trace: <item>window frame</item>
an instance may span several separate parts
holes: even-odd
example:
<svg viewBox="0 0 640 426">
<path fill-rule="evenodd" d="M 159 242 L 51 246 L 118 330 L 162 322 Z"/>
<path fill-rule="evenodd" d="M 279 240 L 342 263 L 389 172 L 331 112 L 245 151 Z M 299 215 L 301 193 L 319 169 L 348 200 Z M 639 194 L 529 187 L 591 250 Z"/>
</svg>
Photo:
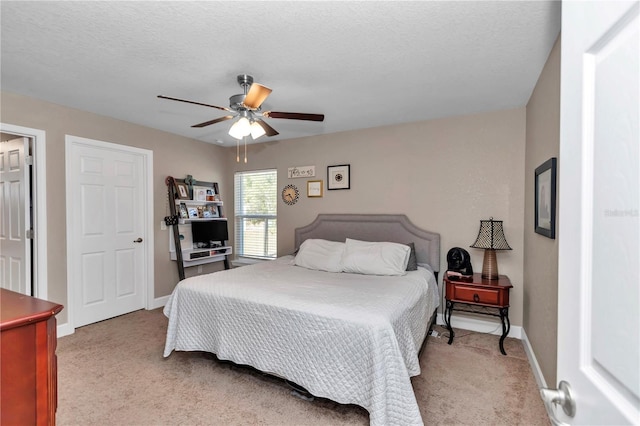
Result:
<svg viewBox="0 0 640 426">
<path fill-rule="evenodd" d="M 238 259 L 270 260 L 277 258 L 277 169 L 270 169 L 239 171 L 234 173 L 234 251 Z M 246 193 L 244 187 L 238 188 L 239 180 L 251 175 L 268 174 L 272 175 L 275 180 L 273 186 L 272 213 L 244 212 L 246 206 L 244 197 Z M 247 244 L 245 238 L 246 233 L 243 224 L 246 219 L 264 219 L 264 239 L 262 243 L 262 255 L 250 254 L 245 253 Z M 275 247 L 275 253 L 269 256 L 270 238 L 271 227 L 275 228 Z"/>
</svg>

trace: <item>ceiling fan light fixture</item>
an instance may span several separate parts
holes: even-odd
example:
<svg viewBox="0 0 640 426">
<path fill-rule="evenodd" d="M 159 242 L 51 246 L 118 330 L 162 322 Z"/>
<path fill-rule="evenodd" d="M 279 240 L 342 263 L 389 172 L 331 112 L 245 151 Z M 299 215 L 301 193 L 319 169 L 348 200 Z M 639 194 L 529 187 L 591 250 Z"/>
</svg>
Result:
<svg viewBox="0 0 640 426">
<path fill-rule="evenodd" d="M 233 137 L 237 139 L 241 139 L 245 136 L 251 135 L 251 125 L 248 119 L 244 117 L 242 117 L 232 125 L 230 129 L 228 134 Z"/>
<path fill-rule="evenodd" d="M 209 107 L 229 112 L 231 114 L 193 125 L 192 128 L 202 128 L 225 121 L 237 118 L 227 133 L 238 141 L 250 135 L 255 140 L 265 135 L 269 137 L 277 136 L 279 132 L 269 125 L 267 121 L 256 117 L 274 118 L 323 122 L 324 114 L 317 114 L 269 111 L 261 112 L 262 104 L 272 91 L 270 88 L 254 82 L 253 77 L 246 74 L 237 75 L 237 82 L 243 89 L 243 93 L 234 95 L 229 98 L 229 107 L 222 107 L 205 103 L 159 95 L 158 98 Z"/>
<path fill-rule="evenodd" d="M 253 121 L 250 126 L 251 130 L 251 135 L 254 140 L 255 140 L 262 136 L 266 134 L 266 132 L 262 126 L 257 121 Z"/>
</svg>

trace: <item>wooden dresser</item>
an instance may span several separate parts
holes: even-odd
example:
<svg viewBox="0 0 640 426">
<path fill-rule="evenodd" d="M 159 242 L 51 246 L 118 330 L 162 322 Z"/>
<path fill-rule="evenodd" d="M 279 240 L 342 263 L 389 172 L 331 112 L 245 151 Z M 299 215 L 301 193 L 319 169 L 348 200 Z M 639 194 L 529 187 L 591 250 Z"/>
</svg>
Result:
<svg viewBox="0 0 640 426">
<path fill-rule="evenodd" d="M 62 305 L 27 296 L 4 289 L 0 290 L 0 425 L 54 425 L 57 400 L 56 320 L 54 316 L 64 309 Z"/>
</svg>

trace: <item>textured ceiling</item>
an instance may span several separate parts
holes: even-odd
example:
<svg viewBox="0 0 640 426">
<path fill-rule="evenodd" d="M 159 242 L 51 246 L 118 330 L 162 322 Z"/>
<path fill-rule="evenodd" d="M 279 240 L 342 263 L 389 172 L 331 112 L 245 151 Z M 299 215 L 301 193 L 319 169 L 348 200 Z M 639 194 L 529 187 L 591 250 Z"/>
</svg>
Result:
<svg viewBox="0 0 640 426">
<path fill-rule="evenodd" d="M 301 2 L 151 2 L 20 2 L 2 1 L 0 5 L 1 25 L 1 89 L 209 142 L 231 145 L 236 141 L 227 135 L 230 121 L 195 130 L 189 126 L 227 114 L 221 110 L 158 99 L 159 94 L 227 107 L 231 95 L 243 93 L 235 78 L 239 74 L 253 74 L 255 81 L 274 89 L 263 105 L 264 110 L 326 114 L 323 123 L 277 119 L 265 119 L 281 135 L 260 138 L 258 142 L 307 136 L 457 115 L 525 106 L 560 29 L 560 1 L 333 2 L 325 1 Z"/>
</svg>

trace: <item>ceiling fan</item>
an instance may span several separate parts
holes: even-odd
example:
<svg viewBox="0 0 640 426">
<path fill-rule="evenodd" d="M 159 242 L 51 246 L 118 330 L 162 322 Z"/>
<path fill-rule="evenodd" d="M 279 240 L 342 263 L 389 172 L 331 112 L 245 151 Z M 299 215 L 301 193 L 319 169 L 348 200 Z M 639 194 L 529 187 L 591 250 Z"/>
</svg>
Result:
<svg viewBox="0 0 640 426">
<path fill-rule="evenodd" d="M 229 135 L 239 140 L 251 135 L 254 140 L 264 135 L 271 137 L 280 134 L 261 118 L 277 118 L 323 122 L 324 114 L 316 114 L 269 111 L 261 112 L 261 105 L 273 90 L 254 81 L 253 77 L 245 74 L 237 75 L 237 80 L 244 93 L 229 97 L 230 107 L 222 107 L 193 101 L 158 95 L 158 98 L 182 102 L 214 108 L 232 113 L 222 117 L 196 124 L 190 127 L 200 128 L 233 119 L 239 117 L 229 130 Z"/>
</svg>

